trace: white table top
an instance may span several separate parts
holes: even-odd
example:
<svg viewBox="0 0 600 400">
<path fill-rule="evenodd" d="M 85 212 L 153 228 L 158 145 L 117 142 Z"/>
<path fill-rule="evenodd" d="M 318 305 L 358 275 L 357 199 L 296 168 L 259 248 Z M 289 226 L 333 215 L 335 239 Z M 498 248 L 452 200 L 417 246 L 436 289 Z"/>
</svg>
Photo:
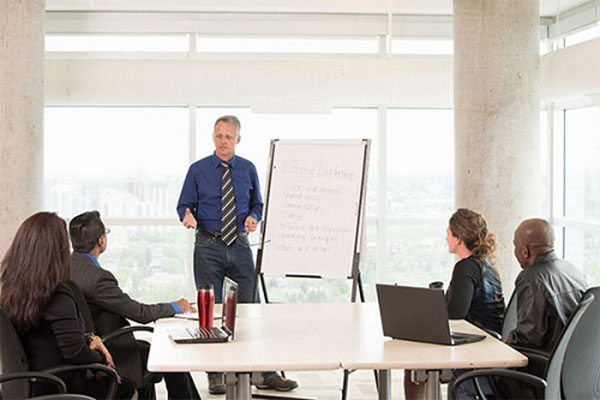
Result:
<svg viewBox="0 0 600 400">
<path fill-rule="evenodd" d="M 237 318 L 234 342 L 225 343 L 181 344 L 174 343 L 168 334 L 168 327 L 197 326 L 197 321 L 192 321 L 170 318 L 157 321 L 154 332 L 148 362 L 148 370 L 166 372 L 201 371 L 249 372 L 258 371 L 281 370 L 327 370 L 338 369 L 340 364 L 338 358 L 309 321 L 304 319 L 265 319 L 261 318 L 251 319 Z"/>
<path fill-rule="evenodd" d="M 233 372 L 275 370 L 323 370 L 340 368 L 349 369 L 436 369 L 459 368 L 511 367 L 527 365 L 527 358 L 503 343 L 489 336 L 481 342 L 455 346 L 447 346 L 391 339 L 383 336 L 377 303 L 327 303 L 321 304 L 239 304 L 235 341 L 231 343 L 221 344 L 175 344 L 168 336 L 166 330 L 168 326 L 187 324 L 194 327 L 197 322 L 172 319 L 160 320 L 156 326 L 149 358 L 149 371 L 229 371 Z M 451 321 L 451 328 L 463 332 L 484 334 L 481 330 L 464 321 Z"/>
<path fill-rule="evenodd" d="M 455 346 L 448 346 L 392 339 L 383 336 L 378 303 L 339 303 L 305 304 L 244 304 L 239 306 L 239 316 L 254 318 L 271 318 L 288 317 L 306 318 L 310 320 L 325 340 L 338 356 L 343 369 L 431 369 L 507 367 L 526 366 L 527 358 L 507 345 L 493 338 L 478 328 L 465 321 L 450 321 L 451 329 L 461 332 L 487 335 L 483 341 Z"/>
</svg>

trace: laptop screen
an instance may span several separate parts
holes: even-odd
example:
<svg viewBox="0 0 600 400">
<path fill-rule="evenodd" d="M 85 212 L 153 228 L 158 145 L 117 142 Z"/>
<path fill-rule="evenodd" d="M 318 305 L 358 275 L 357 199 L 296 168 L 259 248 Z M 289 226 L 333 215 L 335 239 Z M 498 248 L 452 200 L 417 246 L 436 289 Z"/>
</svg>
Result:
<svg viewBox="0 0 600 400">
<path fill-rule="evenodd" d="M 222 318 L 222 328 L 225 329 L 233 335 L 234 330 L 235 326 L 235 319 L 237 304 L 238 289 L 238 285 L 232 280 L 226 277 L 224 281 L 222 299 L 223 299 Z"/>
</svg>

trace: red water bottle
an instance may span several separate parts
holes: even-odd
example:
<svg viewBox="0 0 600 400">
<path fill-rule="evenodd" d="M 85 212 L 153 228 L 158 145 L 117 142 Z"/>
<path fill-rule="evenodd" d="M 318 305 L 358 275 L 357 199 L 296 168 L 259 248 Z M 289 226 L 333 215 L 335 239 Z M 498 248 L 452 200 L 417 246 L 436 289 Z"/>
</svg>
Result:
<svg viewBox="0 0 600 400">
<path fill-rule="evenodd" d="M 206 298 L 207 305 L 206 310 L 207 308 L 207 313 L 206 318 L 207 324 L 206 328 L 211 329 L 213 328 L 213 320 L 214 298 L 214 294 L 213 285 L 209 285 L 207 289 L 207 300 Z"/>
<path fill-rule="evenodd" d="M 199 286 L 198 290 L 197 301 L 199 317 L 199 327 L 202 329 L 211 329 L 213 325 L 214 292 L 212 284 L 208 284 Z"/>
<path fill-rule="evenodd" d="M 201 329 L 206 328 L 206 291 L 205 286 L 199 286 L 197 294 L 197 299 L 199 327 Z"/>
</svg>

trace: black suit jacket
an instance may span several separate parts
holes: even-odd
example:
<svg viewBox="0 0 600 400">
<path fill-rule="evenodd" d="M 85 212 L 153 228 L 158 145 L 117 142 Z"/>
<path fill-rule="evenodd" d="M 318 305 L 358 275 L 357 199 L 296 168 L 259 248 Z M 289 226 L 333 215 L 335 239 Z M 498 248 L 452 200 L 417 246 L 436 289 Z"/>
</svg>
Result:
<svg viewBox="0 0 600 400">
<path fill-rule="evenodd" d="M 99 351 L 90 349 L 84 334 L 84 322 L 80 317 L 76 301 L 70 288 L 61 282 L 51 295 L 40 316 L 37 325 L 24 332 L 20 332 L 19 336 L 28 359 L 31 369 L 38 371 L 64 364 L 105 363 L 104 357 Z M 69 392 L 83 393 L 85 385 L 85 376 L 83 372 L 77 371 L 59 375 L 67 384 Z M 36 395 L 53 392 L 46 392 L 47 387 L 41 383 L 33 388 Z"/>
<path fill-rule="evenodd" d="M 140 303 L 121 290 L 116 279 L 112 273 L 96 265 L 89 257 L 82 253 L 74 252 L 71 257 L 71 264 L 70 277 L 72 282 L 77 285 L 84 295 L 92 316 L 97 334 L 103 336 L 123 326 L 129 325 L 127 319 L 144 324 L 151 322 L 159 318 L 170 317 L 176 313 L 170 303 L 148 304 Z M 142 385 L 142 377 L 145 366 L 140 363 L 141 357 L 134 336 L 130 334 L 121 337 L 112 342 L 109 349 L 119 372 L 123 376 L 133 380 L 139 389 Z"/>
</svg>

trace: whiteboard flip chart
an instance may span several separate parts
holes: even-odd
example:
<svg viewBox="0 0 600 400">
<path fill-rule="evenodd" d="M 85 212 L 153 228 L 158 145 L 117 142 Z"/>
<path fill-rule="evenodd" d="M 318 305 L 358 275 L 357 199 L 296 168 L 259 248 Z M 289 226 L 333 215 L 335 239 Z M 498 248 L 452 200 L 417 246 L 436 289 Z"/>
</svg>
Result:
<svg viewBox="0 0 600 400">
<path fill-rule="evenodd" d="M 270 166 L 266 189 L 266 200 L 261 238 L 261 272 L 270 276 L 304 275 L 334 278 L 346 278 L 352 275 L 353 262 L 360 240 L 360 226 L 366 181 L 366 170 L 370 140 L 272 140 Z"/>
</svg>

